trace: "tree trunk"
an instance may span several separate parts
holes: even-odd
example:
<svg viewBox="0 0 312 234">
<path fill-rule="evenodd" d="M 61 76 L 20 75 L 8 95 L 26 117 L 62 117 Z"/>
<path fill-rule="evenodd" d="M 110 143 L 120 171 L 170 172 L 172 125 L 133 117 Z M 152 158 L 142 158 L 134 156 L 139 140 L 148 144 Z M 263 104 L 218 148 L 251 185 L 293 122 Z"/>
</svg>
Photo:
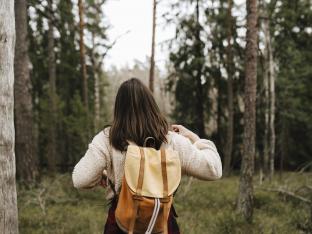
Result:
<svg viewBox="0 0 312 234">
<path fill-rule="evenodd" d="M 85 107 L 87 115 L 88 113 L 89 108 L 88 105 L 88 91 L 87 78 L 87 74 L 85 60 L 85 55 L 84 36 L 84 11 L 83 0 L 78 0 L 79 16 L 79 24 L 80 46 L 80 57 L 81 69 L 83 85 L 83 90 L 82 88 L 83 94 L 83 100 Z"/>
<path fill-rule="evenodd" d="M 266 176 L 269 176 L 269 140 L 269 135 L 270 131 L 269 127 L 270 113 L 269 87 L 270 71 L 269 67 L 270 65 L 269 50 L 270 52 L 269 44 L 270 38 L 269 23 L 267 14 L 265 13 L 265 16 L 263 20 L 263 27 L 265 39 L 265 53 L 264 51 L 265 57 L 265 65 L 264 76 L 265 106 L 265 123 L 264 144 L 264 157 L 263 155 L 264 163 L 264 172 Z M 266 5 L 263 5 L 263 12 L 266 12 L 266 10 Z"/>
<path fill-rule="evenodd" d="M 16 41 L 14 67 L 15 76 L 14 89 L 14 95 L 15 103 L 14 107 L 15 113 L 15 134 L 16 138 L 15 142 L 16 160 L 17 174 L 22 181 L 29 182 L 35 180 L 38 175 L 38 162 L 35 149 L 36 145 L 35 141 L 33 125 L 33 111 L 31 91 L 32 87 L 29 70 L 30 61 L 28 55 L 27 16 L 27 2 L 23 0 L 16 0 L 15 3 L 16 37 Z"/>
<path fill-rule="evenodd" d="M 227 36 L 228 47 L 227 48 L 227 70 L 228 78 L 227 82 L 228 104 L 228 121 L 226 139 L 226 144 L 224 158 L 224 175 L 227 176 L 230 174 L 230 167 L 232 155 L 233 139 L 234 129 L 233 125 L 234 123 L 234 119 L 233 94 L 233 55 L 231 42 L 232 34 L 232 14 L 231 16 L 232 4 L 233 4 L 232 0 L 228 0 L 227 27 L 228 27 Z"/>
<path fill-rule="evenodd" d="M 268 39 L 269 64 L 269 72 L 270 76 L 269 76 L 270 96 L 270 140 L 269 138 L 270 144 L 270 161 L 269 165 L 270 171 L 270 180 L 272 180 L 274 175 L 274 171 L 275 151 L 275 143 L 276 139 L 275 130 L 275 77 L 274 64 L 272 48 L 271 43 L 270 31 L 268 27 L 269 36 Z M 269 23 L 268 21 L 268 25 L 269 27 Z"/>
<path fill-rule="evenodd" d="M 1 188 L 0 197 L 0 233 L 6 234 L 9 233 L 18 234 L 18 217 L 15 172 L 15 163 L 14 142 L 15 138 L 14 125 L 14 66 L 15 28 L 14 3 L 13 0 L 0 0 L 0 79 L 0 156 L 0 190 Z"/>
<path fill-rule="evenodd" d="M 155 43 L 156 25 L 156 17 L 157 1 L 155 0 L 153 0 L 153 10 L 152 35 L 152 39 L 151 56 L 150 66 L 149 83 L 149 87 L 152 93 L 154 93 L 154 87 L 155 65 Z"/>
<path fill-rule="evenodd" d="M 53 0 L 48 0 L 48 9 L 49 13 L 48 26 L 49 27 L 48 32 L 48 58 L 49 90 L 49 101 L 51 112 L 49 116 L 50 122 L 48 127 L 49 135 L 49 139 L 47 147 L 47 157 L 48 169 L 53 172 L 56 170 L 56 159 L 57 161 L 56 154 L 56 116 L 57 112 L 56 103 L 56 66 L 54 46 L 54 39 L 53 14 L 50 12 L 53 12 Z"/>
<path fill-rule="evenodd" d="M 247 7 L 247 19 L 246 50 L 245 80 L 244 97 L 245 110 L 244 113 L 244 123 L 243 146 L 243 155 L 241 167 L 241 172 L 239 188 L 238 202 L 237 207 L 239 212 L 243 214 L 244 218 L 249 222 L 252 222 L 253 210 L 253 176 L 254 166 L 255 144 L 256 102 L 257 67 L 257 37 L 258 33 L 257 26 L 257 0 L 248 0 L 246 5 Z"/>
<path fill-rule="evenodd" d="M 92 66 L 94 77 L 94 123 L 95 131 L 98 131 L 100 127 L 100 100 L 99 73 L 98 65 L 95 56 L 95 51 L 96 47 L 95 42 L 95 36 L 93 31 L 92 33 L 92 43 L 91 58 Z"/>
<path fill-rule="evenodd" d="M 196 122 L 198 133 L 200 137 L 205 137 L 205 130 L 204 117 L 203 96 L 203 89 L 201 81 L 202 74 L 202 70 L 203 66 L 199 61 L 197 67 L 196 84 L 197 88 L 196 93 L 196 99 L 197 118 Z M 200 33 L 199 12 L 199 0 L 197 0 L 196 3 L 196 20 L 197 26 L 196 24 L 195 41 L 195 48 L 197 55 L 197 59 L 201 58 L 203 57 L 201 45 L 202 43 L 200 37 Z"/>
</svg>

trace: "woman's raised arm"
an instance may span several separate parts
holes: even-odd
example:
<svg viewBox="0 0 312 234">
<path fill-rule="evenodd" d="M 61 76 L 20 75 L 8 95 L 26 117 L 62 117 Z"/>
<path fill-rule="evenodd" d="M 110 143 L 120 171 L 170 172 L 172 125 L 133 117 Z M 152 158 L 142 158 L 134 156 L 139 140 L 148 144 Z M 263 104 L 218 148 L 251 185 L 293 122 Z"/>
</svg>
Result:
<svg viewBox="0 0 312 234">
<path fill-rule="evenodd" d="M 178 151 L 180 157 L 182 169 L 182 173 L 199 179 L 206 180 L 216 180 L 222 178 L 222 165 L 220 157 L 216 148 L 213 142 L 209 140 L 203 139 L 198 139 L 193 143 L 186 137 L 177 133 L 171 132 L 171 139 L 173 146 L 174 150 Z"/>
<path fill-rule="evenodd" d="M 106 169 L 109 155 L 109 147 L 108 136 L 102 131 L 96 135 L 93 139 L 91 143 L 89 144 L 87 152 L 85 154 L 76 165 L 73 170 L 72 175 L 73 184 L 75 188 L 91 188 L 95 186 L 100 183 L 104 170 Z"/>
</svg>

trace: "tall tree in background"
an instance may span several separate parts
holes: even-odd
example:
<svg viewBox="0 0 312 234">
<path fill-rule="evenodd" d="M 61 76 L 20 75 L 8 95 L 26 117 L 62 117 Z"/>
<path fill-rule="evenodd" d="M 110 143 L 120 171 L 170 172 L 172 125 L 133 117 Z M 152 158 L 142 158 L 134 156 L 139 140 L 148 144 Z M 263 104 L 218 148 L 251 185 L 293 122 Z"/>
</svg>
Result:
<svg viewBox="0 0 312 234">
<path fill-rule="evenodd" d="M 232 0 L 228 0 L 227 19 L 227 44 L 228 42 L 227 49 L 227 79 L 228 77 L 227 84 L 227 94 L 228 116 L 227 127 L 226 138 L 226 142 L 224 154 L 224 175 L 228 176 L 230 173 L 230 169 L 232 154 L 233 143 L 234 127 L 234 114 L 233 91 L 233 75 L 234 69 L 233 70 L 234 63 L 233 63 L 232 38 L 232 32 L 233 28 L 232 21 L 232 12 L 231 14 L 233 2 Z"/>
<path fill-rule="evenodd" d="M 196 14 L 195 39 L 195 43 L 194 48 L 196 52 L 196 58 L 200 61 L 196 61 L 195 65 L 196 67 L 196 72 L 195 79 L 197 89 L 196 92 L 196 100 L 197 118 L 196 123 L 199 135 L 202 137 L 206 136 L 205 135 L 205 127 L 204 110 L 204 106 L 203 97 L 204 99 L 202 83 L 203 69 L 204 68 L 203 64 L 200 60 L 202 60 L 204 56 L 202 48 L 202 42 L 200 36 L 201 30 L 200 19 L 199 0 L 197 0 L 196 3 L 196 11 L 195 9 Z"/>
<path fill-rule="evenodd" d="M 155 43 L 156 25 L 157 0 L 153 0 L 153 11 L 152 28 L 152 39 L 151 52 L 150 65 L 149 82 L 149 87 L 152 93 L 153 91 L 154 93 L 154 85 L 155 67 Z"/>
<path fill-rule="evenodd" d="M 50 122 L 48 128 L 49 135 L 49 139 L 47 149 L 47 157 L 48 167 L 50 171 L 55 171 L 56 167 L 56 160 L 57 162 L 56 155 L 57 155 L 56 148 L 56 141 L 57 111 L 56 104 L 57 106 L 56 83 L 56 64 L 55 55 L 54 30 L 53 21 L 54 17 L 53 12 L 53 0 L 48 0 L 48 10 L 47 8 L 48 16 L 48 55 L 48 62 L 49 84 L 49 102 L 51 110 L 50 115 Z"/>
<path fill-rule="evenodd" d="M 18 217 L 15 175 L 15 164 L 14 141 L 15 137 L 14 130 L 14 60 L 15 34 L 15 27 L 14 4 L 14 0 L 0 0 L 0 79 L 0 156 L 0 215 L 0 233 L 11 233 L 18 234 Z"/>
<path fill-rule="evenodd" d="M 263 18 L 263 26 L 265 46 L 265 56 L 264 54 L 265 60 L 265 96 L 267 101 L 265 108 L 265 124 L 266 130 L 265 135 L 267 143 L 266 142 L 264 153 L 265 151 L 265 168 L 268 169 L 267 171 L 270 181 L 273 177 L 274 173 L 275 143 L 275 79 L 275 75 L 273 55 L 273 50 L 271 41 L 270 24 L 270 15 L 267 10 L 269 10 L 267 5 L 264 0 L 263 4 L 263 8 L 264 13 Z M 269 145 L 269 150 L 267 149 Z"/>
<path fill-rule="evenodd" d="M 87 19 L 86 22 L 86 29 L 91 35 L 91 47 L 86 49 L 89 49 L 88 53 L 90 57 L 91 63 L 92 76 L 90 76 L 90 82 L 93 76 L 93 92 L 94 100 L 93 104 L 94 116 L 94 126 L 95 132 L 99 131 L 102 126 L 103 128 L 103 118 L 101 118 L 101 110 L 106 109 L 101 107 L 101 96 L 103 96 L 103 88 L 105 84 L 103 81 L 104 76 L 103 67 L 104 58 L 106 55 L 109 49 L 113 46 L 116 41 L 111 45 L 107 46 L 107 37 L 105 34 L 108 27 L 104 23 L 105 16 L 102 10 L 102 7 L 106 0 L 93 0 L 89 1 L 86 1 L 86 10 L 85 14 Z"/>
<path fill-rule="evenodd" d="M 178 20 L 176 31 L 175 48 L 170 54 L 170 62 L 172 62 L 174 70 L 169 77 L 168 87 L 175 90 L 175 101 L 176 101 L 172 117 L 177 121 L 196 131 L 201 137 L 206 136 L 205 127 L 205 114 L 209 115 L 211 112 L 210 104 L 208 95 L 210 90 L 211 78 L 207 61 L 207 56 L 205 40 L 206 39 L 203 35 L 205 32 L 200 20 L 201 18 L 200 13 L 204 11 L 203 2 L 198 0 L 196 1 L 181 1 L 175 6 L 172 7 L 179 12 L 172 11 L 173 18 Z M 180 6 L 190 9 L 194 9 L 194 13 L 191 11 L 185 14 L 180 13 Z"/>
<path fill-rule="evenodd" d="M 79 32 L 80 40 L 79 44 L 80 48 L 80 57 L 81 69 L 83 86 L 82 87 L 83 95 L 82 93 L 83 99 L 84 104 L 86 109 L 87 114 L 89 109 L 88 100 L 88 91 L 87 76 L 87 72 L 85 60 L 85 54 L 84 35 L 84 7 L 83 0 L 78 0 L 79 16 Z"/>
<path fill-rule="evenodd" d="M 20 179 L 26 182 L 30 182 L 36 179 L 38 175 L 38 163 L 36 151 L 35 149 L 36 145 L 34 134 L 33 109 L 31 91 L 32 87 L 29 70 L 30 64 L 28 53 L 27 10 L 27 1 L 21 0 L 15 0 L 16 39 L 14 66 L 15 77 L 14 88 L 14 94 L 15 126 L 15 142 L 16 162 L 17 174 Z"/>
<path fill-rule="evenodd" d="M 240 211 L 248 222 L 252 222 L 253 210 L 253 175 L 254 167 L 255 145 L 255 137 L 256 133 L 255 130 L 256 112 L 256 96 L 257 74 L 257 47 L 258 49 L 257 38 L 258 33 L 257 26 L 257 0 L 247 0 L 246 6 L 247 10 L 247 20 L 246 49 L 245 82 L 245 92 L 244 101 L 245 105 L 244 118 L 243 150 L 243 154 L 239 187 L 238 202 L 237 206 L 239 213 Z"/>
</svg>

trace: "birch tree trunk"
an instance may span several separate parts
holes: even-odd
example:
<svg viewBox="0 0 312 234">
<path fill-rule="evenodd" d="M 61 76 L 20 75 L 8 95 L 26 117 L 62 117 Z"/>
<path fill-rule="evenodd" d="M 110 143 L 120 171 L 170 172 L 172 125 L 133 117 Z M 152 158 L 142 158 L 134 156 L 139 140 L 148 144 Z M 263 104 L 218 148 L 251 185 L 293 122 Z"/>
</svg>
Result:
<svg viewBox="0 0 312 234">
<path fill-rule="evenodd" d="M 95 131 L 98 131 L 100 126 L 100 100 L 99 73 L 99 66 L 95 57 L 95 48 L 96 50 L 95 37 L 94 32 L 92 32 L 92 41 L 91 58 L 92 66 L 94 77 L 94 123 Z"/>
<path fill-rule="evenodd" d="M 53 30 L 54 32 L 53 21 L 53 14 L 50 12 L 53 12 L 53 0 L 48 0 L 48 9 L 49 13 L 48 26 L 49 27 L 48 32 L 48 60 L 49 68 L 48 72 L 49 76 L 49 99 L 51 111 L 50 116 L 50 121 L 48 129 L 49 133 L 49 139 L 47 147 L 47 157 L 48 167 L 51 172 L 55 171 L 56 169 L 56 115 L 57 111 L 56 104 L 56 66 L 54 46 L 55 45 L 54 40 L 54 35 Z"/>
<path fill-rule="evenodd" d="M 152 39 L 151 56 L 150 66 L 149 83 L 149 87 L 152 93 L 154 93 L 154 88 L 155 64 L 155 43 L 156 25 L 156 16 L 157 4 L 157 0 L 153 0 L 153 12 L 152 29 Z"/>
<path fill-rule="evenodd" d="M 16 138 L 15 143 L 17 175 L 21 178 L 20 179 L 26 182 L 32 182 L 38 175 L 38 161 L 36 156 L 34 131 L 33 126 L 33 111 L 31 91 L 32 87 L 30 77 L 29 69 L 30 61 L 28 55 L 27 14 L 27 1 L 23 0 L 15 0 L 16 39 L 14 67 L 15 76 L 14 89 L 14 95 L 15 103 L 14 107 L 15 113 L 15 134 Z"/>
<path fill-rule="evenodd" d="M 18 219 L 16 187 L 15 176 L 15 162 L 14 143 L 15 139 L 14 124 L 14 60 L 15 38 L 15 25 L 14 4 L 14 0 L 0 0 L 0 79 L 0 156 L 0 190 L 1 188 L 0 197 L 0 233 L 7 234 L 18 234 Z"/>
<path fill-rule="evenodd" d="M 243 154 L 239 187 L 238 201 L 237 208 L 240 213 L 242 213 L 247 222 L 251 222 L 253 214 L 253 175 L 254 167 L 255 147 L 255 143 L 256 103 L 257 66 L 257 37 L 258 33 L 257 26 L 257 0 L 247 0 L 247 14 L 246 55 L 245 75 L 244 100 L 245 107 L 244 116 L 243 152 Z"/>
<path fill-rule="evenodd" d="M 87 74 L 85 60 L 85 55 L 84 36 L 84 9 L 83 0 L 78 0 L 79 16 L 79 26 L 80 44 L 79 42 L 80 50 L 80 57 L 81 69 L 83 85 L 82 92 L 83 90 L 83 100 L 85 107 L 87 115 L 88 113 L 89 108 L 88 101 L 88 93 Z"/>
<path fill-rule="evenodd" d="M 270 161 L 269 165 L 270 171 L 270 180 L 272 180 L 274 175 L 275 147 L 276 136 L 275 133 L 275 69 L 272 49 L 270 31 L 268 26 L 268 34 L 269 32 L 268 38 L 268 42 L 269 62 L 269 70 L 270 76 L 269 76 L 270 96 L 270 146 Z M 269 27 L 269 23 L 268 21 L 268 25 Z"/>
<path fill-rule="evenodd" d="M 234 122 L 233 115 L 234 117 L 233 102 L 233 54 L 231 42 L 232 36 L 232 14 L 231 16 L 232 4 L 233 4 L 232 0 L 228 0 L 227 24 L 227 40 L 228 44 L 227 51 L 227 70 L 228 78 L 227 82 L 228 104 L 228 122 L 227 126 L 226 143 L 224 157 L 224 175 L 227 176 L 230 174 L 230 167 L 232 155 L 233 140 L 234 128 L 233 126 Z"/>
</svg>

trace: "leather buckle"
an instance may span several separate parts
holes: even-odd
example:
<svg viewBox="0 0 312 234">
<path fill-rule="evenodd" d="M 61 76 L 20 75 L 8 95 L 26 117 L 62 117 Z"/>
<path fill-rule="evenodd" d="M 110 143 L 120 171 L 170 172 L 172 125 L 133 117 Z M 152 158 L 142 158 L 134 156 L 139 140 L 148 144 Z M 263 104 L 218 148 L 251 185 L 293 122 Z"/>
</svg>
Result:
<svg viewBox="0 0 312 234">
<path fill-rule="evenodd" d="M 170 197 L 168 196 L 169 197 L 160 198 L 160 200 L 162 203 L 166 203 L 170 202 Z"/>
<path fill-rule="evenodd" d="M 135 195 L 132 196 L 133 199 L 136 200 L 142 201 L 143 199 L 143 197 L 135 194 Z"/>
</svg>

